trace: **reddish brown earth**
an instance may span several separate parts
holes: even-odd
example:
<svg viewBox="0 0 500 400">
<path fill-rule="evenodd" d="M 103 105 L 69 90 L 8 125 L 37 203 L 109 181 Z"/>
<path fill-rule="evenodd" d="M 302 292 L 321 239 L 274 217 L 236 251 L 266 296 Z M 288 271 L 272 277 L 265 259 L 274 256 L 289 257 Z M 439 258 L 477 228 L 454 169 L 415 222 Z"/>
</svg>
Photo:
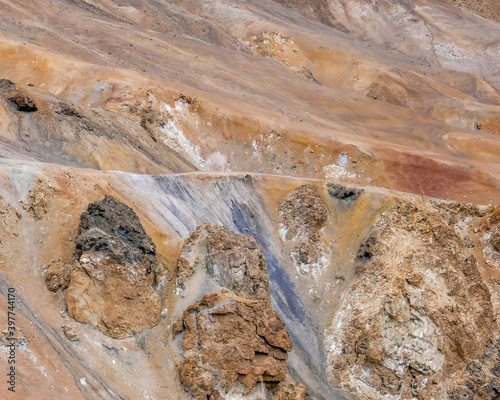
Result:
<svg viewBox="0 0 500 400">
<path fill-rule="evenodd" d="M 497 1 L 372 0 L 228 1 L 70 0 L 0 1 L 0 300 L 0 374 L 6 378 L 10 348 L 16 350 L 16 392 L 7 392 L 7 379 L 0 380 L 0 396 L 16 399 L 330 400 L 491 399 L 499 397 L 500 233 L 500 43 L 499 6 Z M 8 288 L 15 289 L 16 331 L 8 333 Z"/>
<path fill-rule="evenodd" d="M 249 393 L 258 382 L 266 382 L 269 387 L 275 386 L 286 378 L 287 371 L 286 366 L 287 353 L 293 346 L 282 320 L 272 309 L 268 302 L 247 300 L 236 296 L 231 292 L 219 292 L 202 297 L 201 301 L 191 306 L 185 311 L 182 319 L 175 323 L 174 335 L 180 333 L 185 329 L 182 343 L 185 359 L 180 369 L 180 381 L 195 396 L 220 397 L 229 392 L 237 379 L 245 386 L 244 393 Z"/>
</svg>

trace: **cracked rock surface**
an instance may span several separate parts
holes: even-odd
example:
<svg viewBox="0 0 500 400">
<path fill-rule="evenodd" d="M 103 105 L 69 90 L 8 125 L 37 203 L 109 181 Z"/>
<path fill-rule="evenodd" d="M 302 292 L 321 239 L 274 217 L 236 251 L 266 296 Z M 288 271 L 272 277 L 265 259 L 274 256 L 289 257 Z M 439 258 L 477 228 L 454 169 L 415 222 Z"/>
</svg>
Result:
<svg viewBox="0 0 500 400">
<path fill-rule="evenodd" d="M 183 317 L 174 325 L 174 335 L 184 332 L 182 343 L 185 359 L 180 369 L 180 378 L 183 385 L 195 396 L 206 399 L 210 396 L 220 396 L 231 389 L 235 381 L 240 381 L 245 387 L 246 394 L 259 382 L 264 382 L 272 386 L 285 379 L 287 372 L 286 361 L 288 357 L 287 352 L 291 351 L 293 346 L 284 323 L 268 302 L 244 299 L 227 290 L 203 296 L 201 301 L 191 306 L 185 311 Z"/>
<path fill-rule="evenodd" d="M 367 399 L 382 399 L 445 398 L 455 385 L 455 376 L 480 353 L 498 328 L 490 292 L 482 279 L 478 264 L 465 237 L 460 236 L 447 219 L 451 216 L 444 206 L 439 213 L 434 209 L 431 201 L 419 202 L 402 202 L 385 212 L 372 228 L 369 252 L 362 246 L 368 256 L 359 261 L 356 278 L 344 296 L 339 311 L 333 320 L 326 340 L 330 375 L 333 382 Z M 472 207 L 460 211 L 457 206 L 453 211 L 455 220 L 479 216 L 480 212 Z"/>
<path fill-rule="evenodd" d="M 266 262 L 263 248 L 254 238 L 248 235 L 234 233 L 222 227 L 212 223 L 205 223 L 192 232 L 183 249 L 178 262 L 178 283 L 185 288 L 187 279 L 198 269 L 206 270 L 210 276 L 222 287 L 232 290 L 240 296 L 250 299 L 266 300 L 270 299 L 269 284 L 269 278 L 266 266 Z"/>
<path fill-rule="evenodd" d="M 156 325 L 160 316 L 160 299 L 153 289 L 154 275 L 154 267 L 156 263 L 156 248 L 150 237 L 146 234 L 135 212 L 130 207 L 107 195 L 103 200 L 90 204 L 86 212 L 82 213 L 76 244 L 76 263 L 66 295 L 68 314 L 79 322 L 89 323 L 107 335 L 116 338 L 124 338 Z"/>
<path fill-rule="evenodd" d="M 329 256 L 327 248 L 321 239 L 321 230 L 325 227 L 328 216 L 328 211 L 320 196 L 316 187 L 312 185 L 302 185 L 283 198 L 278 204 L 278 211 L 280 227 L 280 232 L 284 241 L 290 244 L 290 254 L 298 270 L 306 274 L 315 272 L 328 266 L 329 262 Z"/>
</svg>

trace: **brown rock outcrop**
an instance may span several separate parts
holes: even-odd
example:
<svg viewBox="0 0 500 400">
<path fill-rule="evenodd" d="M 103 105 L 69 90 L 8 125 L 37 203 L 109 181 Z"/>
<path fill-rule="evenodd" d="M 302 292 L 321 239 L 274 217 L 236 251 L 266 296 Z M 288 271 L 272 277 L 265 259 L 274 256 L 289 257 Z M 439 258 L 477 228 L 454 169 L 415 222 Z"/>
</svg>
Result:
<svg viewBox="0 0 500 400">
<path fill-rule="evenodd" d="M 308 393 L 307 388 L 298 381 L 296 382 L 285 385 L 273 396 L 271 400 L 314 400 Z"/>
<path fill-rule="evenodd" d="M 363 245 L 362 254 L 369 253 L 369 257 L 358 258 L 361 267 L 357 268 L 358 275 L 345 295 L 332 324 L 325 343 L 329 362 L 329 373 L 333 382 L 345 390 L 356 392 L 362 399 L 414 399 L 446 398 L 448 389 L 454 385 L 454 376 L 481 352 L 497 326 L 490 293 L 479 272 L 476 260 L 469 248 L 467 238 L 457 234 L 458 224 L 450 224 L 430 201 L 401 202 L 381 216 L 373 228 L 372 239 Z"/>
<path fill-rule="evenodd" d="M 325 225 L 327 220 L 328 212 L 315 186 L 311 185 L 301 185 L 285 197 L 278 203 L 279 227 L 283 240 L 291 242 L 290 254 L 296 266 L 301 272 L 308 273 L 314 273 L 316 269 L 321 269 L 329 264 L 328 252 L 321 240 L 321 230 Z"/>
<path fill-rule="evenodd" d="M 496 207 L 491 214 L 484 218 L 479 225 L 479 237 L 483 247 L 482 255 L 483 255 L 485 263 L 490 267 L 496 269 L 500 268 L 500 208 Z"/>
<path fill-rule="evenodd" d="M 174 326 L 174 336 L 184 331 L 182 346 L 184 350 L 185 359 L 180 369 L 181 382 L 191 393 L 201 399 L 222 398 L 226 392 L 230 390 L 234 382 L 238 379 L 245 386 L 247 394 L 259 381 L 274 385 L 285 379 L 287 373 L 286 360 L 292 348 L 292 343 L 285 328 L 285 324 L 267 301 L 249 300 L 239 297 L 226 289 L 217 293 L 207 295 L 199 302 L 191 306 L 185 311 L 183 316 Z"/>
<path fill-rule="evenodd" d="M 107 335 L 116 338 L 124 338 L 156 325 L 160 316 L 160 299 L 153 289 L 154 275 L 153 269 L 156 264 L 156 249 L 151 239 L 145 232 L 137 216 L 131 208 L 110 196 L 106 196 L 103 200 L 90 204 L 87 211 L 82 214 L 76 244 L 76 265 L 71 277 L 70 286 L 66 294 L 68 314 L 80 322 L 89 323 Z"/>
<path fill-rule="evenodd" d="M 16 105 L 18 111 L 31 112 L 37 111 L 39 109 L 38 108 L 31 98 L 21 93 L 16 93 L 15 95 L 9 98 L 9 99 L 12 103 Z"/>
<path fill-rule="evenodd" d="M 482 356 L 470 361 L 464 369 L 456 374 L 454 387 L 448 391 L 449 399 L 452 400 L 477 399 L 496 399 L 500 397 L 500 339 L 496 333 L 486 344 Z"/>
<path fill-rule="evenodd" d="M 15 83 L 9 80 L 5 79 L 0 79 L 0 93 L 4 93 L 10 102 L 15 106 L 18 111 L 29 112 L 33 112 L 38 110 L 38 108 L 31 98 L 17 89 Z"/>
<path fill-rule="evenodd" d="M 48 265 L 44 269 L 45 281 L 47 288 L 51 291 L 56 292 L 59 290 L 65 290 L 69 285 L 71 279 L 72 265 L 70 261 L 62 259 L 58 259 L 53 261 Z"/>
<path fill-rule="evenodd" d="M 270 300 L 269 280 L 263 247 L 251 236 L 232 232 L 212 223 L 205 223 L 192 232 L 183 249 L 178 262 L 178 284 L 184 288 L 188 277 L 192 275 L 197 268 L 204 268 L 220 286 L 233 291 L 238 295 L 249 299 Z"/>
</svg>

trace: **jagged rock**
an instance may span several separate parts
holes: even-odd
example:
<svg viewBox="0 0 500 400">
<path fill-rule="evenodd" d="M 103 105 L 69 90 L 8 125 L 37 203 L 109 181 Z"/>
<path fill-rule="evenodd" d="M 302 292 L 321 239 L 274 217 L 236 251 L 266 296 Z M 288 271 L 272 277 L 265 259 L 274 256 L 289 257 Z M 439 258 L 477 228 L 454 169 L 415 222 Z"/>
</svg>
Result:
<svg viewBox="0 0 500 400">
<path fill-rule="evenodd" d="M 47 287 L 50 291 L 56 292 L 60 290 L 65 290 L 69 285 L 71 279 L 72 265 L 70 261 L 62 259 L 58 259 L 53 261 L 48 265 L 44 268 L 45 280 Z"/>
<path fill-rule="evenodd" d="M 83 116 L 73 107 L 69 105 L 63 104 L 61 104 L 61 107 L 60 111 L 57 111 L 55 112 L 66 116 L 70 116 L 78 118 L 83 118 Z"/>
<path fill-rule="evenodd" d="M 154 269 L 156 262 L 156 249 L 151 239 L 145 232 L 137 216 L 131 208 L 110 196 L 106 196 L 103 200 L 90 204 L 87 211 L 82 214 L 76 242 L 75 254 L 77 261 L 66 296 L 69 315 L 81 322 L 91 324 L 107 335 L 116 338 L 124 338 L 156 325 L 160 317 L 160 297 L 153 291 Z"/>
<path fill-rule="evenodd" d="M 298 381 L 296 382 L 285 385 L 273 396 L 271 400 L 314 400 L 308 393 L 307 388 Z"/>
<path fill-rule="evenodd" d="M 311 231 L 310 235 L 312 239 L 317 238 L 318 232 L 326 223 L 328 212 L 320 196 L 316 187 L 312 185 L 301 185 L 279 202 L 278 207 L 280 214 L 280 222 L 287 226 L 286 238 L 291 238 L 295 236 L 302 230 Z"/>
<path fill-rule="evenodd" d="M 498 252 L 500 252 L 500 229 L 497 229 L 491 236 L 490 242 L 494 249 Z"/>
<path fill-rule="evenodd" d="M 303 66 L 290 66 L 289 69 L 295 73 L 303 75 L 306 78 L 312 81 L 317 84 L 321 84 L 314 76 L 311 70 Z"/>
<path fill-rule="evenodd" d="M 261 245 L 251 236 L 232 232 L 212 223 L 205 223 L 192 232 L 183 249 L 178 262 L 178 283 L 181 287 L 185 287 L 186 279 L 193 274 L 196 269 L 206 269 L 209 274 L 220 286 L 231 290 L 240 296 L 250 299 L 270 299 L 269 280 L 264 252 Z"/>
<path fill-rule="evenodd" d="M 47 207 L 48 199 L 48 195 L 44 189 L 39 187 L 33 189 L 29 192 L 29 196 L 27 200 L 21 203 L 24 210 L 30 214 L 37 220 L 41 219 L 48 213 Z"/>
<path fill-rule="evenodd" d="M 78 341 L 79 339 L 78 333 L 74 327 L 66 325 L 61 326 L 61 327 L 65 336 L 71 341 Z"/>
<path fill-rule="evenodd" d="M 467 365 L 455 378 L 454 386 L 448 393 L 450 400 L 475 399 L 496 399 L 500 397 L 500 339 L 498 331 L 486 344 L 483 353 L 481 357 L 470 361 Z"/>
<path fill-rule="evenodd" d="M 279 226 L 281 235 L 283 240 L 291 242 L 290 254 L 297 268 L 304 273 L 314 273 L 317 269 L 321 270 L 329 264 L 329 255 L 327 250 L 321 240 L 321 230 L 325 225 L 327 220 L 328 212 L 319 193 L 315 186 L 311 185 L 301 185 L 289 194 L 278 203 Z"/>
<path fill-rule="evenodd" d="M 225 392 L 229 391 L 235 381 L 239 380 L 246 388 L 246 394 L 259 382 L 276 384 L 285 379 L 287 371 L 286 362 L 287 354 L 293 347 L 282 320 L 272 308 L 270 302 L 266 301 L 244 299 L 227 290 L 207 295 L 199 302 L 191 306 L 185 311 L 183 316 L 174 326 L 174 336 L 184 331 L 182 343 L 185 359 L 180 368 L 180 379 L 185 388 L 200 399 L 208 399 L 212 396 L 224 396 Z"/>
<path fill-rule="evenodd" d="M 103 200 L 89 205 L 88 210 L 81 215 L 81 221 L 76 239 L 76 253 L 79 258 L 84 253 L 101 253 L 117 263 L 140 263 L 146 266 L 150 267 L 156 263 L 156 248 L 150 237 L 146 234 L 135 212 L 128 206 L 118 201 L 111 196 L 106 196 Z"/>
<path fill-rule="evenodd" d="M 480 274 L 476 260 L 465 240 L 456 231 L 457 227 L 448 223 L 429 201 L 411 202 L 402 201 L 381 216 L 374 226 L 369 247 L 370 256 L 344 296 L 325 341 L 325 348 L 328 354 L 329 374 L 332 382 L 345 390 L 356 392 L 361 398 L 380 399 L 446 398 L 447 389 L 455 382 L 454 374 L 461 370 L 482 350 L 491 334 L 498 328 L 489 291 Z"/>
<path fill-rule="evenodd" d="M 329 195 L 340 200 L 345 201 L 353 201 L 359 198 L 362 192 L 361 190 L 354 189 L 345 187 L 345 186 L 338 184 L 328 184 L 327 186 Z"/>
<path fill-rule="evenodd" d="M 479 224 L 478 233 L 479 238 L 483 247 L 482 254 L 484 258 L 484 261 L 488 267 L 495 269 L 500 268 L 500 207 L 496 206 L 489 215 L 484 216 Z"/>
<path fill-rule="evenodd" d="M 16 105 L 18 110 L 20 111 L 27 112 L 34 112 L 38 110 L 38 108 L 31 98 L 26 95 L 23 94 L 18 92 L 18 93 L 8 99 L 12 102 L 12 103 Z"/>
<path fill-rule="evenodd" d="M 361 243 L 361 244 L 356 255 L 356 259 L 361 262 L 365 262 L 368 261 L 372 258 L 373 254 L 373 248 L 376 242 L 374 237 L 370 237 L 366 239 Z"/>
<path fill-rule="evenodd" d="M 15 83 L 7 79 L 0 79 L 0 91 L 4 92 L 5 91 L 15 90 L 16 88 L 16 87 Z"/>
</svg>

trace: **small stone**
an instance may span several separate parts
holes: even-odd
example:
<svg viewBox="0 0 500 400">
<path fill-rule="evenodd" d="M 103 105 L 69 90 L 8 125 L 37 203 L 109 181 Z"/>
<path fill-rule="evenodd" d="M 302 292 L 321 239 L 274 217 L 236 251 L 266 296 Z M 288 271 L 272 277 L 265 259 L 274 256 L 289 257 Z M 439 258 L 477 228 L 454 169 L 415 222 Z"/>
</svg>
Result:
<svg viewBox="0 0 500 400">
<path fill-rule="evenodd" d="M 298 381 L 297 382 L 288 384 L 281 387 L 279 391 L 273 396 L 271 400 L 314 400 L 308 393 L 307 388 Z"/>
<path fill-rule="evenodd" d="M 62 325 L 61 327 L 65 336 L 71 341 L 78 341 L 79 339 L 78 333 L 74 327 L 66 325 Z"/>
<path fill-rule="evenodd" d="M 72 269 L 72 264 L 68 260 L 58 259 L 53 261 L 48 265 L 44 268 L 45 282 L 47 287 L 50 291 L 55 292 L 65 290 L 68 286 L 70 282 Z"/>
</svg>

